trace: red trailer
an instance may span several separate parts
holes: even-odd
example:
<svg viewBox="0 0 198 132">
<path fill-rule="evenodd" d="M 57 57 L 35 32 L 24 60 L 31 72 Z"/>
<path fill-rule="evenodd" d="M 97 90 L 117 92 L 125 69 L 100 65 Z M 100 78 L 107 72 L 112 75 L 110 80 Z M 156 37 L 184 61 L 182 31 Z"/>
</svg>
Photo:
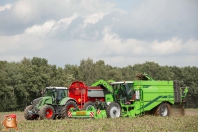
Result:
<svg viewBox="0 0 198 132">
<path fill-rule="evenodd" d="M 105 102 L 105 95 L 113 91 L 111 86 L 109 83 L 109 82 L 113 82 L 113 80 L 106 81 L 102 80 L 99 80 L 90 86 L 85 85 L 85 83 L 81 81 L 76 81 L 72 82 L 70 86 L 69 87 L 68 98 L 64 98 L 66 99 L 63 101 L 64 106 L 62 109 L 62 118 L 68 117 L 68 112 L 70 108 L 77 108 L 85 110 L 89 109 L 92 106 L 96 107 L 95 106 L 94 102 L 96 102 L 96 100 L 100 101 Z"/>
<path fill-rule="evenodd" d="M 75 81 L 74 83 L 73 81 L 69 87 L 69 97 L 75 99 L 78 106 L 78 107 L 82 109 L 85 103 L 90 102 L 90 106 L 91 104 L 91 102 L 95 102 L 96 100 L 97 99 L 103 102 L 105 101 L 105 96 L 104 96 L 108 91 L 102 84 L 98 86 L 86 86 L 84 82 L 80 81 Z M 84 108 L 86 109 L 85 106 Z"/>
</svg>

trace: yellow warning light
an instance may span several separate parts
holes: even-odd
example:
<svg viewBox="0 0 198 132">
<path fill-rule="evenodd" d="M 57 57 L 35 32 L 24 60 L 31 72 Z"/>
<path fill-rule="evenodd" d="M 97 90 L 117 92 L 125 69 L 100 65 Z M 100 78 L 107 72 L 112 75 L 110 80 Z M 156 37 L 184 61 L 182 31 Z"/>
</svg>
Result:
<svg viewBox="0 0 198 132">
<path fill-rule="evenodd" d="M 81 102 L 81 99 L 79 97 L 78 102 Z"/>
</svg>

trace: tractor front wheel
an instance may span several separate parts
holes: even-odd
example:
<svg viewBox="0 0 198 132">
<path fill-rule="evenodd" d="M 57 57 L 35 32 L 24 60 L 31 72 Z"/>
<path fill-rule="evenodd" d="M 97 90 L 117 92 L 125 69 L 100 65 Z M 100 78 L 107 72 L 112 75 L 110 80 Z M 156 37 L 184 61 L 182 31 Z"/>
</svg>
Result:
<svg viewBox="0 0 198 132">
<path fill-rule="evenodd" d="M 165 116 L 170 116 L 171 112 L 171 108 L 169 104 L 167 103 L 163 103 L 161 104 L 156 108 L 155 115 L 158 116 L 167 117 Z"/>
<path fill-rule="evenodd" d="M 83 110 L 88 110 L 93 106 L 95 109 L 95 104 L 93 102 L 89 101 L 90 102 L 86 102 L 83 107 Z"/>
<path fill-rule="evenodd" d="M 120 117 L 121 115 L 121 108 L 119 104 L 115 102 L 111 102 L 107 107 L 106 112 L 107 110 L 107 117 L 112 118 Z"/>
<path fill-rule="evenodd" d="M 30 105 L 26 107 L 24 111 L 24 116 L 26 120 L 34 120 L 38 119 L 38 115 L 34 114 L 30 114 L 29 111 L 31 111 L 33 109 L 33 105 Z"/>
<path fill-rule="evenodd" d="M 45 105 L 40 109 L 39 113 L 40 119 L 54 119 L 55 115 L 55 111 L 53 107 L 50 105 Z"/>
<path fill-rule="evenodd" d="M 63 119 L 68 117 L 68 112 L 70 108 L 78 108 L 77 104 L 73 101 L 68 101 L 62 109 L 62 117 Z"/>
</svg>

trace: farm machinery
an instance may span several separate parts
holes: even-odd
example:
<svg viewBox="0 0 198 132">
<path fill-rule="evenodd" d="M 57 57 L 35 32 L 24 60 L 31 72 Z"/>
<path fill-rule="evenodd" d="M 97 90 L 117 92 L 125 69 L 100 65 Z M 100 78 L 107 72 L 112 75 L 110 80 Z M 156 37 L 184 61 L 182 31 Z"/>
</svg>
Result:
<svg viewBox="0 0 198 132">
<path fill-rule="evenodd" d="M 112 82 L 111 84 L 112 88 L 109 93 L 105 94 L 105 102 L 98 100 L 94 101 L 94 106 L 89 107 L 87 110 L 81 110 L 77 108 L 73 108 L 68 111 L 68 117 L 72 118 L 104 118 L 109 117 L 107 118 L 124 117 L 133 117 L 140 116 L 146 114 L 150 114 L 160 116 L 170 116 L 172 111 L 173 111 L 173 107 L 181 108 L 179 113 L 183 114 L 186 95 L 187 95 L 188 89 L 187 87 L 180 87 L 180 81 L 156 81 L 154 80 L 146 74 L 136 74 L 137 80 L 133 81 L 128 81 Z"/>
<path fill-rule="evenodd" d="M 108 83 L 114 81 L 112 80 L 107 81 L 101 80 L 99 80 L 90 86 L 86 86 L 83 82 L 79 81 L 72 82 L 70 86 L 68 88 L 66 87 L 46 87 L 43 96 L 33 100 L 32 104 L 26 107 L 24 111 L 24 115 L 25 119 L 30 120 L 35 120 L 39 118 L 40 116 L 40 119 L 47 119 L 64 118 L 68 117 L 68 112 L 70 108 L 77 108 L 86 110 L 87 109 L 92 106 L 95 106 L 93 102 L 95 102 L 95 100 L 99 100 L 102 102 L 106 101 L 105 100 L 105 94 L 108 94 L 112 88 L 111 89 L 111 85 Z"/>
</svg>

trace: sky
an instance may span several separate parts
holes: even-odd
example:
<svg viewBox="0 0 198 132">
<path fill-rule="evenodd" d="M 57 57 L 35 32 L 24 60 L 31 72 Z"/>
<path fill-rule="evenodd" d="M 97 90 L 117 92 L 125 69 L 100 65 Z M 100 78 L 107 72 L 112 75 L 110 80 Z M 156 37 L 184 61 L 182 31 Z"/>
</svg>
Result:
<svg viewBox="0 0 198 132">
<path fill-rule="evenodd" d="M 106 64 L 118 67 L 125 67 L 129 65 L 141 64 L 147 61 L 157 63 L 161 65 L 176 66 L 180 67 L 189 66 L 198 66 L 198 0 L 165 0 L 161 1 L 157 0 L 125 0 L 124 2 L 119 0 L 33 0 L 0 0 L 0 61 L 19 62 L 25 57 L 31 59 L 34 57 L 44 58 L 48 60 L 48 63 L 56 66 L 63 67 L 67 64 L 76 65 L 80 65 L 81 60 L 91 58 L 95 62 L 99 60 L 104 60 Z"/>
</svg>

